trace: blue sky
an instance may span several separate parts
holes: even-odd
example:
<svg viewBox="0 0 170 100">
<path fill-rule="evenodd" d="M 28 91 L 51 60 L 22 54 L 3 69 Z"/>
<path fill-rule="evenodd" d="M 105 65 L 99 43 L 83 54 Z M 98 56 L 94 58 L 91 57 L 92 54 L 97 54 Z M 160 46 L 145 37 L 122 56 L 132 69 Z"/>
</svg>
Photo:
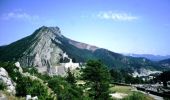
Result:
<svg viewBox="0 0 170 100">
<path fill-rule="evenodd" d="M 77 41 L 83 42 L 105 48 L 115 52 L 122 53 L 132 53 L 147 54 L 166 55 L 170 55 L 170 45 L 169 47 L 170 39 L 170 0 L 1 0 L 0 3 L 0 45 L 8 44 L 31 34 L 38 28 L 44 25 L 47 26 L 56 26 L 60 27 L 63 35 Z"/>
</svg>

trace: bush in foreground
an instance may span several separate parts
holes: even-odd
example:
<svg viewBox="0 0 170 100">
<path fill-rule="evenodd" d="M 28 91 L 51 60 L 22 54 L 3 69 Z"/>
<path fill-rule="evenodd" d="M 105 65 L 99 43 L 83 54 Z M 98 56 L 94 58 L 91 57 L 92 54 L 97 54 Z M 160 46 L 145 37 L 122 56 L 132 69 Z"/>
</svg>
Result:
<svg viewBox="0 0 170 100">
<path fill-rule="evenodd" d="M 1 81 L 0 82 L 0 90 L 5 90 L 6 89 L 6 85 Z"/>
<path fill-rule="evenodd" d="M 124 98 L 123 100 L 154 100 L 154 99 L 150 97 L 145 95 L 145 94 L 138 92 L 133 92 L 132 95 L 130 95 Z"/>
</svg>

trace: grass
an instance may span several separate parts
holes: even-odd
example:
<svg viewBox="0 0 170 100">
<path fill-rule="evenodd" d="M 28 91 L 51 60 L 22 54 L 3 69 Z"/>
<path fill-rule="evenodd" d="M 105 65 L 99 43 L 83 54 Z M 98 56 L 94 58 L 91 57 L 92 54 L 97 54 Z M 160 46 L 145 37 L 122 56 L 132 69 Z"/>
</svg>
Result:
<svg viewBox="0 0 170 100">
<path fill-rule="evenodd" d="M 133 88 L 129 86 L 124 86 L 116 85 L 110 88 L 110 92 L 114 93 L 115 92 L 123 93 L 128 94 L 128 95 L 132 93 L 132 91 L 131 91 Z"/>
<path fill-rule="evenodd" d="M 122 99 L 123 100 L 155 100 L 153 98 L 146 94 L 144 94 L 140 92 L 136 91 L 131 91 L 135 89 L 130 86 L 125 86 L 115 85 L 111 87 L 110 90 L 111 93 L 115 93 L 115 92 L 127 94 L 129 95 Z M 115 97 L 114 100 L 116 99 L 117 100 Z"/>
<path fill-rule="evenodd" d="M 153 98 L 147 95 L 140 92 L 133 92 L 132 94 L 124 98 L 123 100 L 155 100 Z"/>
</svg>

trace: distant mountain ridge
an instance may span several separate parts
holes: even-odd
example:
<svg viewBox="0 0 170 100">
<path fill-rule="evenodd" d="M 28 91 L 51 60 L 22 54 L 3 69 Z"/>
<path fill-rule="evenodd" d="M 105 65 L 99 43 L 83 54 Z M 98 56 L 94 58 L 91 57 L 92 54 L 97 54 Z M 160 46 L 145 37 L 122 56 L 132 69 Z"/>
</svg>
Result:
<svg viewBox="0 0 170 100">
<path fill-rule="evenodd" d="M 146 54 L 126 54 L 124 55 L 135 57 L 143 57 L 153 61 L 159 61 L 170 58 L 170 55 L 166 55 L 164 56 L 160 55 Z"/>
<path fill-rule="evenodd" d="M 153 70 L 162 70 L 162 68 L 160 65 L 145 58 L 136 58 L 128 56 L 125 56 L 121 54 L 110 51 L 106 49 L 101 48 L 72 40 L 62 35 L 60 29 L 57 27 L 49 27 L 43 26 L 38 29 L 31 35 L 17 41 L 5 46 L 1 46 L 0 49 L 0 61 L 19 61 L 21 64 L 21 66 L 33 66 L 37 68 L 40 72 L 46 72 L 56 74 L 63 74 L 64 71 L 66 66 L 77 66 L 78 63 L 85 63 L 87 60 L 92 59 L 99 59 L 110 69 L 114 68 L 115 69 L 123 69 L 129 72 L 133 72 L 135 70 L 142 68 Z"/>
<path fill-rule="evenodd" d="M 77 48 L 91 50 L 89 51 L 94 51 L 100 48 L 98 48 L 98 47 L 87 44 L 75 41 L 70 39 L 69 42 L 71 44 L 77 47 Z"/>
<path fill-rule="evenodd" d="M 165 67 L 170 68 L 170 58 L 168 59 L 166 59 L 159 61 L 159 65 L 160 64 Z"/>
</svg>

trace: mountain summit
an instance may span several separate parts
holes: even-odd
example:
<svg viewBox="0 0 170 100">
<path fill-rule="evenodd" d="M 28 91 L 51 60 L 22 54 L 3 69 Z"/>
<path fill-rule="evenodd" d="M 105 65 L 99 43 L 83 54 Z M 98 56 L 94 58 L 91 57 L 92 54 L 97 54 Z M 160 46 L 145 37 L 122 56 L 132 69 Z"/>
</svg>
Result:
<svg viewBox="0 0 170 100">
<path fill-rule="evenodd" d="M 46 72 L 52 74 L 59 74 L 61 75 L 65 73 L 65 71 L 68 67 L 73 68 L 79 67 L 79 63 L 83 63 L 90 59 L 99 59 L 103 62 L 110 68 L 122 69 L 126 69 L 130 71 L 142 68 L 149 69 L 161 69 L 160 66 L 147 59 L 143 58 L 135 58 L 127 56 L 124 56 L 120 54 L 104 49 L 93 46 L 83 43 L 72 40 L 62 35 L 60 29 L 57 27 L 49 27 L 43 26 L 38 29 L 31 35 L 24 38 L 8 45 L 0 47 L 0 61 L 19 61 L 21 65 L 26 67 L 29 66 L 33 66 L 37 68 L 39 72 Z"/>
<path fill-rule="evenodd" d="M 70 55 L 74 60 L 76 59 L 80 59 L 77 61 L 85 62 L 83 61 L 87 61 L 83 58 L 78 58 L 79 54 L 75 54 L 81 52 L 81 50 L 86 52 L 87 51 L 89 52 L 94 51 L 99 48 L 83 43 L 77 42 L 73 40 L 67 38 L 62 35 L 60 29 L 57 27 L 49 27 L 43 26 L 38 29 L 31 35 L 27 37 L 17 41 L 9 45 L 0 47 L 0 60 L 5 61 L 18 61 L 20 62 L 22 66 L 32 66 L 36 67 L 39 71 L 40 72 L 46 72 L 55 74 L 58 73 L 63 74 L 61 73 L 64 73 L 63 65 L 64 67 L 68 63 L 70 63 L 75 66 L 79 66 L 78 65 L 74 65 L 71 58 L 69 58 Z M 75 52 L 78 50 L 80 52 Z M 68 51 L 69 55 L 69 56 L 67 54 Z"/>
</svg>

